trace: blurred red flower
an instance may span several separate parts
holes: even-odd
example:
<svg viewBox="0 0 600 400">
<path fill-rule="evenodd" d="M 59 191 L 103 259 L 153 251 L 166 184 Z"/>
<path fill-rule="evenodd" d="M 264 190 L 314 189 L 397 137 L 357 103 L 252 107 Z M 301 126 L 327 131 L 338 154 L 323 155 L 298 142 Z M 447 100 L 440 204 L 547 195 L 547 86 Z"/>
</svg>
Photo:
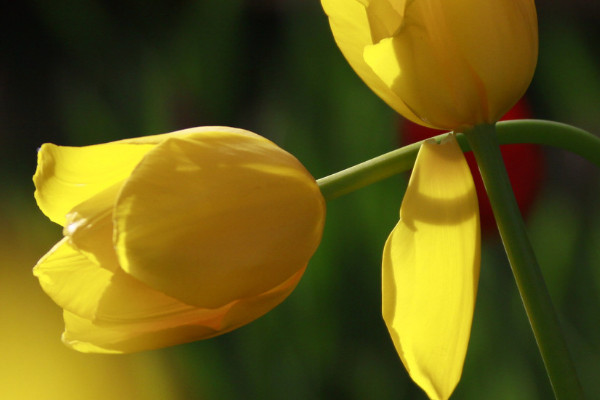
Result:
<svg viewBox="0 0 600 400">
<path fill-rule="evenodd" d="M 540 146 L 532 144 L 510 144 L 501 146 L 502 154 L 515 195 L 522 214 L 526 217 L 539 191 L 544 169 L 543 155 Z M 489 234 L 494 230 L 495 222 L 487 194 L 473 154 L 469 151 L 465 156 L 472 173 L 478 195 L 482 232 Z M 441 133 L 441 131 L 421 126 L 403 118 L 400 128 L 402 146 L 413 143 Z M 532 118 L 532 113 L 526 99 L 522 98 L 501 120 L 510 120 Z"/>
</svg>

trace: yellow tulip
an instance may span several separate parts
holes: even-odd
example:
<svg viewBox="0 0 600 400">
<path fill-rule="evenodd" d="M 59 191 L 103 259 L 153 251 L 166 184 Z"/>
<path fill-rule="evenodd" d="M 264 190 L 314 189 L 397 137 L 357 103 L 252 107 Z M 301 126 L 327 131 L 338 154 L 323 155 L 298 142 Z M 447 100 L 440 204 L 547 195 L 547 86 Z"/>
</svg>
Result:
<svg viewBox="0 0 600 400">
<path fill-rule="evenodd" d="M 336 42 L 351 66 L 372 90 L 400 114 L 416 123 L 433 128 L 458 131 L 482 124 L 494 124 L 523 95 L 533 77 L 538 51 L 537 20 L 534 0 L 321 0 Z M 421 147 L 400 212 L 400 220 L 390 235 L 384 249 L 382 282 L 383 316 L 399 356 L 414 381 L 433 399 L 448 399 L 460 379 L 469 338 L 480 266 L 480 229 L 476 193 L 471 174 L 455 138 L 451 137 L 441 145 L 426 141 Z"/>
<path fill-rule="evenodd" d="M 38 206 L 51 220 L 63 226 L 64 238 L 39 261 L 33 270 L 43 289 L 64 311 L 65 330 L 62 337 L 64 344 L 83 352 L 130 352 L 156 348 L 212 337 L 233 330 L 261 316 L 285 299 L 297 284 L 320 241 L 324 222 L 325 202 L 314 179 L 294 157 L 266 139 L 245 130 L 222 127 L 203 127 L 165 134 L 77 148 L 44 144 L 38 154 L 38 166 L 34 179 Z"/>
<path fill-rule="evenodd" d="M 400 114 L 417 123 L 438 129 L 455 130 L 483 123 L 495 123 L 522 96 L 531 81 L 536 64 L 538 48 L 537 21 L 534 0 L 322 0 L 322 5 L 329 18 L 331 28 L 337 44 L 352 67 L 371 89 Z"/>
</svg>

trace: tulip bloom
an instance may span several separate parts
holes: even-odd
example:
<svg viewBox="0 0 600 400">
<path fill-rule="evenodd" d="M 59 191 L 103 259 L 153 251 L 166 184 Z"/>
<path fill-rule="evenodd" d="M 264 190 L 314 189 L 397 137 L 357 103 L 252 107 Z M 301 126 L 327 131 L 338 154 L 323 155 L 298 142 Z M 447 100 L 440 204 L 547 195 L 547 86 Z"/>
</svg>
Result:
<svg viewBox="0 0 600 400">
<path fill-rule="evenodd" d="M 233 330 L 261 316 L 285 299 L 297 284 L 320 241 L 324 222 L 325 202 L 314 179 L 296 158 L 261 136 L 239 129 L 220 127 L 206 127 L 79 148 L 43 144 L 38 154 L 38 166 L 34 179 L 38 206 L 51 220 L 63 226 L 65 237 L 40 260 L 33 270 L 43 289 L 64 311 L 65 330 L 62 339 L 66 345 L 83 352 L 130 352 L 167 346 L 212 337 Z"/>
<path fill-rule="evenodd" d="M 400 114 L 419 124 L 439 129 L 453 130 L 483 123 L 494 123 L 522 96 L 531 81 L 537 58 L 537 19 L 533 0 L 336 0 L 322 0 L 323 7 L 328 16 L 335 40 L 351 66 L 370 88 Z"/>
<path fill-rule="evenodd" d="M 432 128 L 460 131 L 481 124 L 494 124 L 522 96 L 531 81 L 537 58 L 537 20 L 534 0 L 321 0 L 336 42 L 351 66 L 370 88 L 395 110 L 415 123 Z M 390 235 L 384 249 L 382 282 L 384 319 L 398 353 L 413 380 L 433 399 L 448 399 L 460 379 L 469 338 L 480 265 L 480 224 L 475 187 L 466 162 L 454 138 L 449 138 L 445 144 L 424 143 L 419 153 L 400 212 L 400 221 Z"/>
</svg>

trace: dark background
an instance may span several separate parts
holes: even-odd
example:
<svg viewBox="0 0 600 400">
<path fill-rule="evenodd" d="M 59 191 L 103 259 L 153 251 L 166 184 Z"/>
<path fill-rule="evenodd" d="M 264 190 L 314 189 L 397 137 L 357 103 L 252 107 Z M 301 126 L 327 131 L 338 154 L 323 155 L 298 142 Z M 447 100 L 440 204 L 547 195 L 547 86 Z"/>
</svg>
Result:
<svg viewBox="0 0 600 400">
<path fill-rule="evenodd" d="M 317 178 L 398 147 L 400 142 L 399 117 L 367 89 L 346 63 L 335 44 L 319 2 L 306 0 L 92 1 L 87 0 L 41 1 L 11 2 L 0 14 L 2 31 L 0 57 L 0 323 L 0 397 L 10 399 L 333 399 L 420 399 L 426 397 L 409 381 L 380 317 L 380 259 L 384 241 L 395 223 L 407 176 L 395 177 L 329 203 L 324 239 L 299 286 L 283 304 L 258 321 L 219 338 L 136 355 L 120 356 L 80 355 L 61 345 L 61 312 L 40 290 L 30 268 L 62 235 L 36 208 L 31 179 L 36 164 L 36 150 L 44 141 L 67 145 L 84 145 L 205 125 L 227 125 L 248 129 L 264 135 L 298 157 Z M 557 149 L 545 149 L 544 176 L 537 199 L 526 221 L 588 398 L 600 398 L 600 190 L 598 170 L 585 160 Z M 496 232 L 484 237 L 482 272 L 472 334 L 463 377 L 452 399 L 549 399 L 553 395 Z M 537 1 L 540 30 L 540 56 L 535 78 L 527 96 L 535 117 L 570 123 L 600 135 L 600 5 L 594 0 Z"/>
</svg>

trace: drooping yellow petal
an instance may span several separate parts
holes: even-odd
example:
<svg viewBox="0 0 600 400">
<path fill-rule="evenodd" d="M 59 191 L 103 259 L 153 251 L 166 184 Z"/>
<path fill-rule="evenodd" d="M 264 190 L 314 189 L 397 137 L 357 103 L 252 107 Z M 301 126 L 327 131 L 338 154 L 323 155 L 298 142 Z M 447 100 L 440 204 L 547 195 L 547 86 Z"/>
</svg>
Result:
<svg viewBox="0 0 600 400">
<path fill-rule="evenodd" d="M 383 316 L 398 353 L 413 380 L 433 399 L 448 399 L 460 379 L 469 339 L 480 268 L 480 233 L 477 197 L 471 174 L 460 148 L 452 136 L 440 145 L 431 140 L 422 144 L 400 211 L 400 220 L 390 235 L 384 248 L 382 280 Z"/>
<path fill-rule="evenodd" d="M 319 243 L 324 220 L 324 201 L 314 179 L 294 157 L 260 136 L 247 132 L 243 134 L 235 130 L 198 132 L 181 138 L 170 138 L 148 153 L 122 188 L 115 210 L 116 248 L 121 266 L 124 270 L 148 285 L 185 302 L 199 307 L 218 308 L 236 299 L 257 295 L 280 284 L 306 265 Z"/>
<path fill-rule="evenodd" d="M 38 163 L 36 172 L 33 178 L 36 187 L 35 198 L 42 212 L 53 221 L 63 226 L 66 222 L 66 215 L 75 206 L 102 191 L 124 180 L 131 172 L 146 153 L 155 146 L 150 144 L 142 144 L 134 145 L 119 143 L 111 143 L 81 147 L 58 146 L 48 143 L 43 145 L 38 152 Z"/>
</svg>

